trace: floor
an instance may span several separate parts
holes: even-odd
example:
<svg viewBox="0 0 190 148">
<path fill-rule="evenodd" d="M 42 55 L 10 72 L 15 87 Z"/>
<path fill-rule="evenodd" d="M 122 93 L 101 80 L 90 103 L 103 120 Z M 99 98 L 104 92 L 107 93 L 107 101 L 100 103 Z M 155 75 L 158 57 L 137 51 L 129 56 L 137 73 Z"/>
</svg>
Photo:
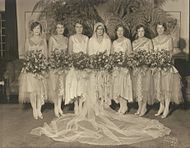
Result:
<svg viewBox="0 0 190 148">
<path fill-rule="evenodd" d="M 172 112 L 166 119 L 162 119 L 159 117 L 154 117 L 154 115 L 158 106 L 155 106 L 149 109 L 151 110 L 145 115 L 146 118 L 157 119 L 166 126 L 172 130 L 171 134 L 168 136 L 149 141 L 143 142 L 138 143 L 130 145 L 112 146 L 103 146 L 93 145 L 81 144 L 77 142 L 73 143 L 56 142 L 45 136 L 38 137 L 30 134 L 30 132 L 34 127 L 42 126 L 44 122 L 50 122 L 54 118 L 53 107 L 51 104 L 46 104 L 43 108 L 43 112 L 44 120 L 34 120 L 32 116 L 32 110 L 29 104 L 24 105 L 14 104 L 0 104 L 0 148 L 98 148 L 156 148 L 190 148 L 190 109 L 189 105 L 183 105 L 179 107 L 173 106 L 171 108 Z M 71 112 L 73 107 L 67 105 L 64 109 L 64 113 Z M 128 113 L 135 113 L 136 109 L 132 106 Z"/>
</svg>

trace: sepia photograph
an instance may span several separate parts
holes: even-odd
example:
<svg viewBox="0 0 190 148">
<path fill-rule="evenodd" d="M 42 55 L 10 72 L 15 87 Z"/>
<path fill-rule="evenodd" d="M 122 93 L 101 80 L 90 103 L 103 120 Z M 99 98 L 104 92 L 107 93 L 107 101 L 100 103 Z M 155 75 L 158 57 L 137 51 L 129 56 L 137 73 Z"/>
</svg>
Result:
<svg viewBox="0 0 190 148">
<path fill-rule="evenodd" d="M 190 71 L 189 25 L 190 0 L 184 0 L 0 0 L 0 128 L 0 148 L 190 148 Z"/>
</svg>

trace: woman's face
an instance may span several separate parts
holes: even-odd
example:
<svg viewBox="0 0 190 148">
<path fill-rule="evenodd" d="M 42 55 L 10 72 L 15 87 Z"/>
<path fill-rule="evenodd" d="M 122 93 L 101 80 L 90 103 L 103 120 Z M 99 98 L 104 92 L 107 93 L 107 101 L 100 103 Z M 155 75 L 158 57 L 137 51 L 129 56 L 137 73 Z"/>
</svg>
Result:
<svg viewBox="0 0 190 148">
<path fill-rule="evenodd" d="M 82 34 L 83 30 L 83 28 L 82 24 L 76 23 L 75 28 L 76 33 L 78 34 Z"/>
<path fill-rule="evenodd" d="M 116 33 L 118 37 L 119 38 L 124 36 L 124 28 L 122 27 L 118 27 L 117 31 L 116 32 Z"/>
<path fill-rule="evenodd" d="M 156 30 L 157 28 L 157 32 L 159 36 L 160 35 L 164 34 L 165 29 L 163 25 L 159 25 L 158 23 Z"/>
<path fill-rule="evenodd" d="M 34 27 L 33 30 L 34 35 L 39 36 L 41 33 L 41 29 L 39 24 L 38 26 Z"/>
<path fill-rule="evenodd" d="M 144 37 L 145 31 L 143 27 L 140 27 L 137 31 L 138 38 L 140 38 Z"/>
<path fill-rule="evenodd" d="M 64 26 L 60 24 L 57 24 L 56 29 L 58 35 L 63 35 L 64 31 Z"/>
<path fill-rule="evenodd" d="M 104 28 L 102 26 L 98 26 L 96 30 L 97 37 L 98 36 L 103 36 L 104 32 Z"/>
</svg>

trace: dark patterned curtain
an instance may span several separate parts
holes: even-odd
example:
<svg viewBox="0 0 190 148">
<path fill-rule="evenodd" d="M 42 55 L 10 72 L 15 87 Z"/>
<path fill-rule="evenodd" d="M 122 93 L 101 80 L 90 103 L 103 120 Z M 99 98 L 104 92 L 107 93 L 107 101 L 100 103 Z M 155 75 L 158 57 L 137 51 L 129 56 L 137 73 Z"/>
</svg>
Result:
<svg viewBox="0 0 190 148">
<path fill-rule="evenodd" d="M 6 26 L 6 44 L 8 52 L 7 53 L 6 58 L 8 58 L 10 60 L 18 59 L 19 58 L 18 53 L 18 43 L 17 28 L 16 5 L 16 0 L 5 0 L 5 10 Z"/>
</svg>

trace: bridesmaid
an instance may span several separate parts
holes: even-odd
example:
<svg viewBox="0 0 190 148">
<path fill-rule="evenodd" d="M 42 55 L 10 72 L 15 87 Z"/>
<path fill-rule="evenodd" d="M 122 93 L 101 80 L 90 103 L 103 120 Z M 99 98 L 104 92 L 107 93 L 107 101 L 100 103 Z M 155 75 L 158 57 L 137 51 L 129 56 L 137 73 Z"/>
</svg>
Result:
<svg viewBox="0 0 190 148">
<path fill-rule="evenodd" d="M 171 70 L 164 72 L 166 71 L 157 72 L 157 73 L 154 78 L 154 80 L 156 88 L 156 100 L 157 98 L 160 103 L 160 106 L 157 114 L 154 115 L 157 116 L 158 116 L 162 114 L 162 118 L 166 118 L 169 113 L 169 108 L 170 102 L 174 102 L 178 104 L 182 101 L 181 89 L 180 76 L 178 73 L 178 72 L 173 66 Z M 173 42 L 171 36 L 165 34 L 166 28 L 166 24 L 164 23 L 158 23 L 156 27 L 156 29 L 158 36 L 153 39 L 153 42 L 154 50 L 159 51 L 164 49 L 165 50 L 169 52 L 172 59 L 173 49 Z"/>
<path fill-rule="evenodd" d="M 138 104 L 138 109 L 136 113 L 134 114 L 141 116 L 143 116 L 146 112 L 147 110 L 146 105 L 147 107 L 147 103 L 152 104 L 153 102 L 153 100 L 151 100 L 152 96 L 151 95 L 152 91 L 151 82 L 151 72 L 150 70 L 146 70 L 145 74 L 141 73 L 135 74 L 133 79 L 134 85 L 135 97 L 137 98 Z M 152 41 L 149 39 L 145 37 L 145 27 L 142 25 L 137 25 L 136 29 L 137 35 L 137 39 L 133 41 L 132 46 L 133 46 L 133 50 L 136 51 L 141 50 L 152 51 L 153 49 Z"/>
<path fill-rule="evenodd" d="M 54 112 L 56 117 L 58 117 L 63 114 L 63 112 L 61 108 L 62 100 L 63 98 L 64 100 L 65 91 L 64 93 L 65 78 L 65 74 L 61 73 L 60 75 L 59 72 L 56 70 L 50 70 L 49 75 L 49 92 L 49 98 L 53 101 L 54 105 Z M 49 40 L 49 57 L 51 53 L 51 52 L 55 50 L 57 51 L 55 52 L 60 52 L 62 51 L 67 52 L 68 42 L 68 38 L 63 35 L 65 29 L 64 24 L 63 22 L 57 22 L 56 25 L 56 34 L 51 36 Z"/>
<path fill-rule="evenodd" d="M 44 99 L 46 99 L 46 88 L 45 79 L 43 76 L 39 78 L 34 74 L 30 72 L 27 72 L 23 70 L 20 75 L 19 82 L 19 102 L 30 102 L 33 109 L 33 115 L 34 119 L 43 118 L 41 111 L 41 108 L 44 103 Z M 27 39 L 25 45 L 25 53 L 26 55 L 29 51 L 36 50 L 42 50 L 42 52 L 47 58 L 47 46 L 46 39 L 41 36 L 42 34 L 42 25 L 38 22 L 33 22 L 31 25 L 32 36 Z"/>
<path fill-rule="evenodd" d="M 87 89 L 86 75 L 85 71 L 75 70 L 76 69 L 71 69 L 68 74 L 66 78 L 66 97 L 65 104 L 68 104 L 71 100 L 72 99 L 77 98 L 75 102 L 74 103 L 74 108 L 75 114 L 79 114 L 81 111 L 82 105 L 84 101 L 86 98 L 86 89 Z M 70 54 L 82 52 L 86 54 L 87 52 L 88 40 L 90 39 L 85 35 L 83 33 L 83 22 L 80 20 L 76 22 L 74 28 L 75 26 L 75 34 L 69 37 L 69 52 Z"/>
<path fill-rule="evenodd" d="M 88 87 L 89 99 L 91 99 L 91 104 L 89 105 L 94 105 L 92 104 L 98 105 L 98 103 L 95 103 L 99 100 L 97 99 L 101 99 L 101 103 L 107 107 L 110 105 L 111 105 L 111 101 L 110 96 L 111 98 L 110 89 L 110 74 L 105 71 L 97 71 L 99 72 L 94 71 L 90 73 L 89 80 L 89 85 Z M 97 54 L 101 52 L 101 53 L 106 52 L 109 56 L 111 49 L 111 41 L 109 37 L 106 32 L 104 24 L 100 22 L 99 22 L 94 25 L 94 31 L 92 36 L 89 41 L 88 52 L 89 55 Z M 95 114 L 98 115 L 100 110 L 99 111 L 99 106 L 96 106 L 95 109 Z"/>
<path fill-rule="evenodd" d="M 113 98 L 117 100 L 119 100 L 120 106 L 120 110 L 119 108 L 118 112 L 124 114 L 128 109 L 127 102 L 131 102 L 133 101 L 132 96 L 132 83 L 130 73 L 128 70 L 129 69 L 118 68 L 120 69 L 115 69 L 112 76 L 113 84 L 112 82 L 113 92 Z M 112 52 L 122 52 L 126 55 L 129 55 L 131 52 L 132 51 L 131 42 L 129 39 L 124 36 L 124 32 L 125 32 L 124 28 L 122 25 L 118 25 L 115 30 L 116 31 L 117 39 L 113 41 Z"/>
</svg>

